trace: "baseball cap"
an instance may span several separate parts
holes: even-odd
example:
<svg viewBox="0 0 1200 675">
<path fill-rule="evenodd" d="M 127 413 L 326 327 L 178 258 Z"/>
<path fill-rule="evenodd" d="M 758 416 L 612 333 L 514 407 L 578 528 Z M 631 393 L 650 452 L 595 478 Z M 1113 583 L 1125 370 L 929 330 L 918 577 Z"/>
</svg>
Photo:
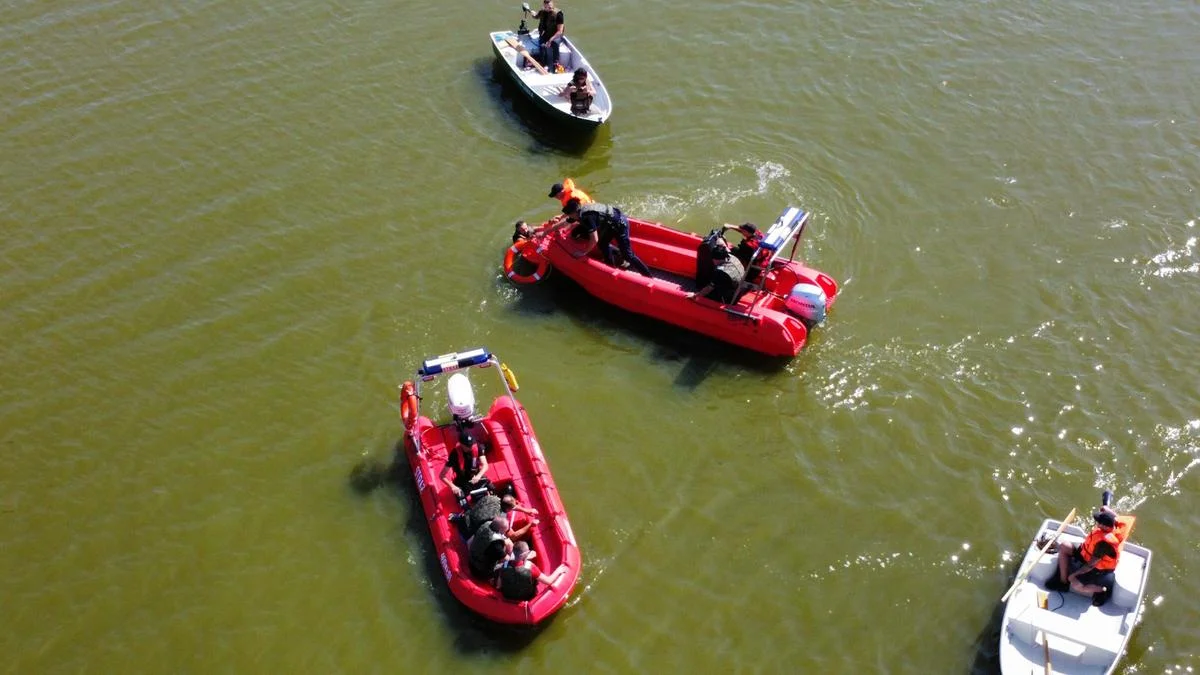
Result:
<svg viewBox="0 0 1200 675">
<path fill-rule="evenodd" d="M 553 198 L 557 196 L 562 192 L 564 188 L 562 183 L 555 183 L 551 188 L 548 197 Z"/>
</svg>

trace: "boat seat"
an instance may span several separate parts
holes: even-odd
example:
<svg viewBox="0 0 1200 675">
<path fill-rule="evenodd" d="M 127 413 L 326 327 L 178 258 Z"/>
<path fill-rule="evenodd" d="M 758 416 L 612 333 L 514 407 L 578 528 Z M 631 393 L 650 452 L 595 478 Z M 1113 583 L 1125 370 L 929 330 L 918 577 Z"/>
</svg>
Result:
<svg viewBox="0 0 1200 675">
<path fill-rule="evenodd" d="M 1013 601 L 1023 597 L 1024 601 L 1029 603 L 1024 610 L 1015 612 L 1009 618 L 1009 630 L 1012 636 L 1031 645 L 1040 644 L 1039 633 L 1060 638 L 1078 645 L 1083 648 L 1078 660 L 1084 665 L 1106 665 L 1111 663 L 1117 658 L 1121 645 L 1119 640 L 1114 640 L 1112 635 L 1097 636 L 1081 629 L 1079 620 L 1034 605 L 1036 594 L 1030 593 L 1014 597 Z"/>
<path fill-rule="evenodd" d="M 1123 609 L 1132 609 L 1137 605 L 1143 574 L 1144 559 L 1134 556 L 1122 557 L 1115 572 L 1116 582 L 1110 602 Z"/>
</svg>

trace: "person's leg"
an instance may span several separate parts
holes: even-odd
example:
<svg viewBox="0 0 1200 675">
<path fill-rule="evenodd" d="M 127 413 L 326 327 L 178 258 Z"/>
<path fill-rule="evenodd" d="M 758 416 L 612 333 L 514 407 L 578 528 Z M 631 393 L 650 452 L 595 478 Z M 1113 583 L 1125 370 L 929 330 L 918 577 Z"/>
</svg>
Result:
<svg viewBox="0 0 1200 675">
<path fill-rule="evenodd" d="M 1072 582 L 1072 590 L 1077 593 L 1094 596 L 1099 595 L 1098 601 L 1104 602 L 1111 593 L 1112 586 L 1115 582 L 1115 575 L 1113 571 L 1094 570 L 1080 575 Z"/>
<path fill-rule="evenodd" d="M 611 227 L 603 227 L 599 233 L 598 246 L 606 263 L 611 266 L 616 268 L 617 264 L 614 258 L 612 248 L 610 245 L 615 235 Z"/>
<path fill-rule="evenodd" d="M 546 65 L 547 69 L 552 72 L 554 72 L 554 67 L 559 61 L 561 38 L 556 38 L 551 40 L 549 44 L 550 58 L 550 63 Z"/>
<path fill-rule="evenodd" d="M 652 276 L 649 267 L 633 253 L 630 236 L 630 228 L 628 220 L 623 214 L 620 218 L 620 228 L 617 233 L 618 246 L 621 253 L 627 262 L 639 272 L 647 277 Z"/>
</svg>

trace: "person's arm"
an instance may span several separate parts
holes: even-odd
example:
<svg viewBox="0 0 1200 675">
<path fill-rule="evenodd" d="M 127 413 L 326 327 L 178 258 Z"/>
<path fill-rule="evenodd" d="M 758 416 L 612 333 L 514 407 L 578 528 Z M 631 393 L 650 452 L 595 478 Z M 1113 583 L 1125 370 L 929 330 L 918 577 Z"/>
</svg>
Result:
<svg viewBox="0 0 1200 675">
<path fill-rule="evenodd" d="M 462 496 L 462 491 L 447 475 L 452 469 L 451 465 L 448 460 L 442 470 L 439 477 L 452 491 L 457 496 Z"/>
<path fill-rule="evenodd" d="M 536 508 L 531 508 L 518 504 L 514 505 L 514 509 L 523 512 L 532 516 L 537 516 L 539 513 Z"/>
<path fill-rule="evenodd" d="M 569 568 L 564 564 L 558 567 L 554 572 L 549 575 L 542 574 L 538 576 L 538 581 L 554 587 L 566 572 Z"/>
<path fill-rule="evenodd" d="M 1105 542 L 1101 541 L 1095 545 L 1093 552 L 1093 559 L 1068 576 L 1068 581 L 1075 580 L 1081 575 L 1091 571 L 1096 567 L 1099 562 L 1105 558 L 1115 555 L 1113 548 Z"/>
<path fill-rule="evenodd" d="M 565 29 L 565 18 L 562 11 L 557 11 L 556 18 L 556 32 L 551 36 L 547 42 L 560 38 L 563 34 Z"/>
<path fill-rule="evenodd" d="M 713 290 L 715 286 L 713 283 L 709 283 L 709 284 L 699 291 L 687 293 L 685 294 L 685 298 L 694 300 L 698 297 L 707 297 L 707 294 Z"/>
<path fill-rule="evenodd" d="M 529 520 L 524 526 L 517 530 L 510 529 L 506 535 L 511 539 L 517 539 L 525 535 L 533 526 L 538 525 L 540 521 L 536 519 Z"/>
</svg>

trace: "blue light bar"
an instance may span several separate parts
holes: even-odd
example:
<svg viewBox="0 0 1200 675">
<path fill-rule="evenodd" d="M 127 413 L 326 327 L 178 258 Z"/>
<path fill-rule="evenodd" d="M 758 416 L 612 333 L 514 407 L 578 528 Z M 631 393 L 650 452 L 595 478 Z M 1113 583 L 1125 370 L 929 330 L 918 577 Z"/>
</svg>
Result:
<svg viewBox="0 0 1200 675">
<path fill-rule="evenodd" d="M 443 355 L 426 360 L 418 371 L 418 376 L 427 377 L 439 374 L 452 372 L 460 369 L 487 363 L 493 356 L 483 348 L 478 348 L 460 353 L 452 353 Z"/>
<path fill-rule="evenodd" d="M 788 241 L 794 237 L 798 237 L 808 219 L 808 214 L 797 207 L 788 207 L 769 229 L 760 245 L 761 248 L 775 252 Z"/>
</svg>

